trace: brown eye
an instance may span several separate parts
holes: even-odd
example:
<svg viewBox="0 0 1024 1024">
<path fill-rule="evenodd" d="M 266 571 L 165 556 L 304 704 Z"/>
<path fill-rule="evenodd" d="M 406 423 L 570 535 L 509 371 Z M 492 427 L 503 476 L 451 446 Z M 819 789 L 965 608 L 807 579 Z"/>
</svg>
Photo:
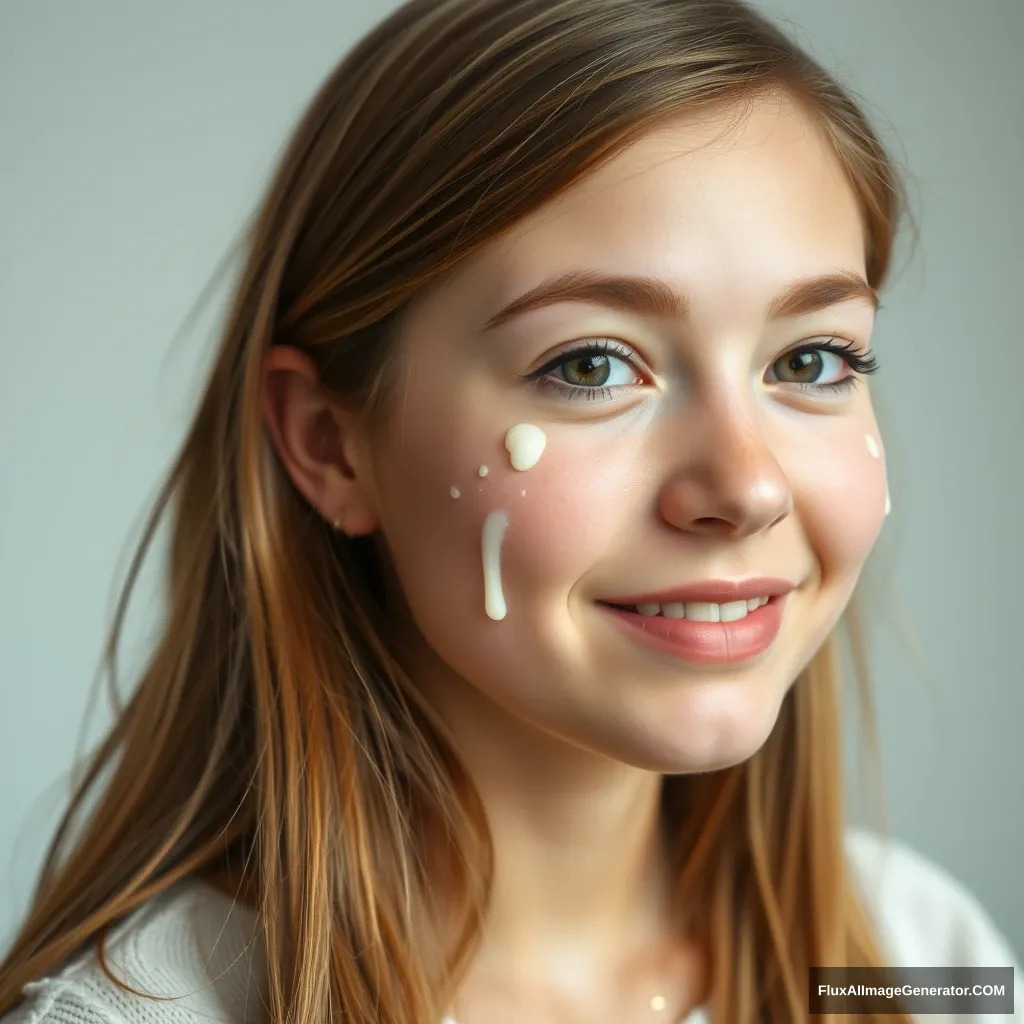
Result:
<svg viewBox="0 0 1024 1024">
<path fill-rule="evenodd" d="M 771 366 L 771 376 L 774 381 L 813 388 L 826 387 L 837 388 L 855 380 L 849 372 L 856 356 L 835 350 L 826 345 L 794 350 L 777 359 Z"/>
<path fill-rule="evenodd" d="M 779 379 L 796 383 L 815 383 L 822 372 L 824 360 L 820 351 L 802 351 L 789 354 L 776 361 L 774 365 L 778 367 Z"/>
<path fill-rule="evenodd" d="M 608 339 L 578 346 L 553 357 L 540 367 L 523 376 L 522 380 L 542 388 L 552 388 L 562 397 L 608 400 L 614 397 L 616 389 L 637 387 L 645 384 L 643 371 L 633 362 L 639 358 L 631 349 L 612 340 Z"/>
<path fill-rule="evenodd" d="M 610 377 L 610 361 L 607 356 L 599 354 L 589 354 L 571 359 L 561 364 L 564 379 L 568 384 L 586 387 L 596 387 L 604 385 Z"/>
</svg>

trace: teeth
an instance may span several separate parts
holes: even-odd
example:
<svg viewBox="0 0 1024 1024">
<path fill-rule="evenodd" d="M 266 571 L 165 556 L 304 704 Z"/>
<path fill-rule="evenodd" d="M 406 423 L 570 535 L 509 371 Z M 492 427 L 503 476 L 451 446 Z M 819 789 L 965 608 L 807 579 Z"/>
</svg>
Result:
<svg viewBox="0 0 1024 1024">
<path fill-rule="evenodd" d="M 694 621 L 709 622 L 716 622 L 720 621 L 721 615 L 721 606 L 715 603 L 695 602 L 688 602 L 686 605 L 686 617 Z"/>
<path fill-rule="evenodd" d="M 720 621 L 725 622 L 735 621 L 746 617 L 748 611 L 745 599 L 740 601 L 725 603 L 720 606 Z"/>
<path fill-rule="evenodd" d="M 742 619 L 749 613 L 768 603 L 769 599 L 767 596 L 725 603 L 691 602 L 687 603 L 675 602 L 662 605 L 654 604 L 644 604 L 637 606 L 636 611 L 643 616 L 651 617 L 659 615 L 666 618 L 706 622 L 730 622 Z"/>
</svg>

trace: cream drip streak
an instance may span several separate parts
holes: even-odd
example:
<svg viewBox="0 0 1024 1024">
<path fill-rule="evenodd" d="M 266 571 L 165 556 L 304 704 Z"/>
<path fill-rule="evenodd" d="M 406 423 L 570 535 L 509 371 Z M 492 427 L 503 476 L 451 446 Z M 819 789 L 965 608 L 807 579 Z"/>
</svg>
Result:
<svg viewBox="0 0 1024 1024">
<path fill-rule="evenodd" d="M 507 609 L 502 586 L 500 557 L 503 541 L 509 526 L 509 515 L 503 510 L 494 510 L 487 515 L 482 530 L 482 559 L 485 605 L 486 614 L 493 620 L 500 621 L 506 617 Z M 519 423 L 510 427 L 506 434 L 505 443 L 513 468 L 518 471 L 526 471 L 535 466 L 542 454 L 546 444 L 546 436 L 541 428 L 529 423 Z M 481 478 L 488 474 L 487 466 L 481 466 L 479 472 Z M 525 497 L 525 489 L 520 492 Z"/>
<path fill-rule="evenodd" d="M 509 451 L 512 467 L 518 471 L 527 471 L 536 465 L 544 450 L 546 443 L 546 435 L 542 429 L 532 424 L 526 423 L 519 423 L 509 428 L 506 434 L 505 447 Z"/>
<path fill-rule="evenodd" d="M 495 621 L 504 619 L 507 613 L 507 608 L 503 593 L 500 565 L 500 557 L 502 544 L 509 525 L 509 516 L 504 510 L 494 510 L 486 517 L 482 532 L 482 555 L 485 608 L 487 616 Z"/>
</svg>

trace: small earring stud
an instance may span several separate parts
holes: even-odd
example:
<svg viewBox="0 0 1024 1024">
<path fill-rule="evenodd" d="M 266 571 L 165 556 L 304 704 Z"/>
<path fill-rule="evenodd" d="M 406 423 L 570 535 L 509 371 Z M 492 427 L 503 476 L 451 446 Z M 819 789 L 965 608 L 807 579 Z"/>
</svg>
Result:
<svg viewBox="0 0 1024 1024">
<path fill-rule="evenodd" d="M 340 530 L 340 519 L 335 518 L 332 522 L 332 524 L 335 530 Z"/>
</svg>

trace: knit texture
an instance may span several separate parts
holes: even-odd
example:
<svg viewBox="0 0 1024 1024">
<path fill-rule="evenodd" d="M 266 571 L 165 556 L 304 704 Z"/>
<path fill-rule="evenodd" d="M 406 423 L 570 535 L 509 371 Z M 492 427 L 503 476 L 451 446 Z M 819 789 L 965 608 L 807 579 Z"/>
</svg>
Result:
<svg viewBox="0 0 1024 1024">
<path fill-rule="evenodd" d="M 23 1003 L 0 1020 L 0 1024 L 199 1024 L 205 1022 L 252 1024 L 264 1020 L 265 954 L 255 911 L 199 879 L 187 879 L 150 901 L 114 929 L 107 944 L 109 967 L 127 985 L 163 998 L 151 999 L 121 991 L 102 972 L 93 950 L 85 952 L 56 973 L 25 986 Z M 853 882 L 858 886 L 875 923 L 887 963 L 897 966 L 1013 966 L 1020 975 L 1013 952 L 973 895 L 943 869 L 900 842 L 852 829 L 846 841 Z M 930 1015 L 921 1024 L 938 1024 L 942 1021 L 980 1022 L 982 1017 Z M 707 1010 L 695 1010 L 684 1024 L 708 1024 Z M 1020 996 L 1015 992 L 1015 1014 L 1002 1020 L 1024 1020 Z"/>
</svg>

